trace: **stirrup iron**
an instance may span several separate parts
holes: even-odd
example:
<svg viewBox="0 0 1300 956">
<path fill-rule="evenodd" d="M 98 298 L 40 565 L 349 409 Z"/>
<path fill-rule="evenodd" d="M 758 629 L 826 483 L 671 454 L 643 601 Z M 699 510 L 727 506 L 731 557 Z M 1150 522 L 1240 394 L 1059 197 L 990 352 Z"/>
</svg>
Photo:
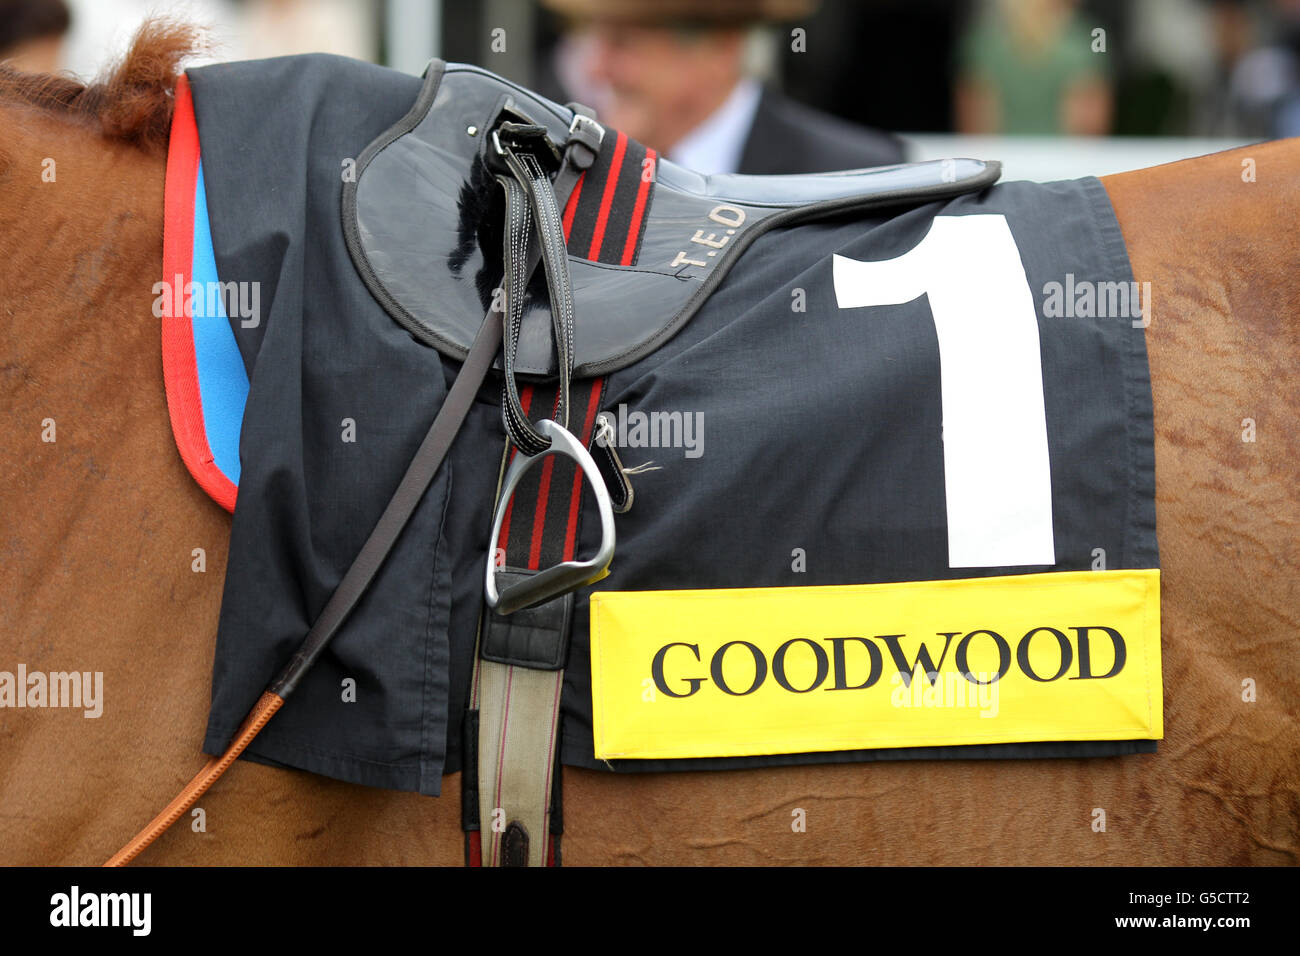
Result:
<svg viewBox="0 0 1300 956">
<path fill-rule="evenodd" d="M 594 459 L 582 444 L 573 434 L 553 420 L 544 419 L 536 423 L 537 430 L 550 441 L 549 447 L 535 455 L 527 455 L 518 449 L 503 478 L 501 494 L 495 508 L 485 579 L 486 604 L 498 614 L 505 615 L 556 597 L 576 588 L 599 581 L 606 576 L 615 551 L 615 533 L 613 509 L 610 495 Z M 566 455 L 578 464 L 594 493 L 601 520 L 601 542 L 595 557 L 585 561 L 563 561 L 513 584 L 498 592 L 496 580 L 497 572 L 496 549 L 505 515 L 514 491 L 529 467 L 551 454 Z"/>
</svg>

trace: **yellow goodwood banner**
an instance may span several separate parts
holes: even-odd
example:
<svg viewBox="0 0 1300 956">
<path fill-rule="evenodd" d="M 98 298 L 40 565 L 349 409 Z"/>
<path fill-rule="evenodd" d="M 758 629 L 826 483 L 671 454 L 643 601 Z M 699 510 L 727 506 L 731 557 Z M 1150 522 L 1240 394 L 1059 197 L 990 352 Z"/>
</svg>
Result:
<svg viewBox="0 0 1300 956">
<path fill-rule="evenodd" d="M 591 647 L 595 755 L 603 759 L 727 756 L 960 744 L 1077 740 L 1156 739 L 1163 737 L 1158 569 L 1049 573 L 882 585 L 595 593 L 591 596 Z"/>
</svg>

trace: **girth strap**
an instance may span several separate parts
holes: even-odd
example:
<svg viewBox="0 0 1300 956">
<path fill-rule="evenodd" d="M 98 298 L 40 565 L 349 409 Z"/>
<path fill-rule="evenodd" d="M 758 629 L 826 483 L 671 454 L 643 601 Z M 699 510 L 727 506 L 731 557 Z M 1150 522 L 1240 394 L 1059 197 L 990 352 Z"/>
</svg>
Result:
<svg viewBox="0 0 1300 956">
<path fill-rule="evenodd" d="M 481 865 L 545 866 L 549 860 L 548 841 L 559 838 L 550 834 L 552 775 L 558 767 L 559 704 L 564 671 L 545 671 L 479 661 L 480 706 L 478 752 Z M 511 829 L 516 835 L 512 841 L 506 838 Z"/>
<path fill-rule="evenodd" d="M 561 698 L 575 596 L 570 592 L 506 615 L 485 607 L 481 622 L 469 719 L 478 732 L 465 746 L 474 750 L 463 773 L 475 772 L 476 805 L 463 808 L 474 817 L 466 821 L 471 836 L 467 849 L 470 865 L 546 865 L 556 859 L 562 826 L 557 818 Z M 527 472 L 507 505 L 507 520 L 493 544 L 503 579 L 522 578 L 576 557 L 585 482 L 580 466 L 569 457 L 548 456 Z M 575 382 L 572 397 L 576 438 L 586 447 L 593 440 L 604 389 L 603 378 Z M 554 408 L 556 389 L 530 385 L 521 391 L 523 410 Z M 502 466 L 520 452 L 506 445 Z M 475 859 L 474 823 L 478 829 L 481 857 Z"/>
<path fill-rule="evenodd" d="M 462 785 L 474 793 L 463 801 L 469 865 L 540 866 L 558 863 L 562 824 L 558 816 L 561 699 L 574 599 L 572 588 L 602 576 L 613 546 L 612 512 L 602 480 L 585 452 L 594 433 L 605 382 L 599 379 L 572 384 L 573 310 L 566 245 L 573 209 L 562 219 L 535 157 L 518 158 L 506 151 L 512 174 L 527 186 L 541 241 L 549 291 L 559 380 L 553 388 L 515 388 L 513 359 L 522 306 L 521 285 L 507 285 L 505 420 L 509 437 L 503 455 L 487 580 L 487 605 L 481 619 L 467 727 L 465 775 L 474 775 Z M 591 562 L 575 562 L 584 478 L 595 483 L 602 516 L 602 548 Z M 506 235 L 507 275 L 512 242 Z M 535 426 L 528 416 L 548 419 Z M 572 416 L 576 435 L 566 429 Z M 510 216 L 507 229 L 518 227 Z"/>
<path fill-rule="evenodd" d="M 563 403 L 563 378 L 555 390 L 538 386 L 521 389 L 519 413 L 534 420 L 559 416 L 562 403 L 574 425 L 572 433 L 557 434 L 549 421 L 536 426 L 569 451 L 524 460 L 525 450 L 506 444 L 491 546 L 495 560 L 488 576 L 488 607 L 482 616 L 471 706 L 465 724 L 463 787 L 467 858 L 470 865 L 558 865 L 562 824 L 559 782 L 562 690 L 574 604 L 573 583 L 561 588 L 547 586 L 567 573 L 587 584 L 604 574 L 606 546 L 613 550 L 612 510 L 625 511 L 631 504 L 631 491 L 613 449 L 600 450 L 596 457 L 607 456 L 612 478 L 600 479 L 595 462 L 574 453 L 573 446 L 589 450 L 600 419 L 604 379 L 570 381 L 571 399 Z M 627 267 L 636 257 L 656 161 L 653 151 L 630 152 L 621 133 L 579 184 L 563 213 L 565 241 L 593 260 Z M 595 557 L 576 562 L 579 521 L 588 478 L 601 516 L 601 547 Z M 552 307 L 566 299 L 551 287 Z M 613 503 L 608 492 L 608 480 L 616 484 Z"/>
</svg>

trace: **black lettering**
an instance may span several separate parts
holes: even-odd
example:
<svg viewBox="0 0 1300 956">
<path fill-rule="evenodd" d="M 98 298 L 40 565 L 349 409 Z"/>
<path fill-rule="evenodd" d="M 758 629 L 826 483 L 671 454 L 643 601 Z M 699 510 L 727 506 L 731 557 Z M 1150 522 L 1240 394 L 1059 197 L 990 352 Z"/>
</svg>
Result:
<svg viewBox="0 0 1300 956">
<path fill-rule="evenodd" d="M 1062 632 L 1050 627 L 1037 627 L 1026 633 L 1020 642 L 1017 649 L 1017 660 L 1021 669 L 1027 677 L 1040 682 L 1050 682 L 1058 679 L 1066 673 L 1073 660 L 1073 649 L 1068 639 Z M 1048 632 L 1055 636 L 1060 647 L 1061 661 L 1058 671 L 1052 677 L 1041 677 L 1033 671 L 1030 664 L 1029 647 L 1032 636 L 1039 632 Z"/>
<path fill-rule="evenodd" d="M 774 654 L 772 661 L 772 672 L 775 680 L 783 688 L 794 693 L 806 693 L 814 690 L 824 682 L 829 671 L 829 661 L 825 651 L 815 642 L 806 638 L 796 638 L 783 643 Z M 796 643 L 805 643 L 812 649 L 816 662 L 816 678 L 809 687 L 802 689 L 795 688 L 788 682 L 785 670 L 785 658 L 789 648 Z"/>
<path fill-rule="evenodd" d="M 827 638 L 833 645 L 833 654 L 835 685 L 825 690 L 855 690 L 869 688 L 880 678 L 883 666 L 882 656 L 878 647 L 869 639 L 860 636 Z M 847 685 L 846 673 L 847 669 L 844 643 L 848 641 L 859 641 L 865 646 L 870 657 L 871 668 L 865 683 L 853 686 Z"/>
<path fill-rule="evenodd" d="M 762 652 L 757 646 L 745 641 L 731 641 L 721 646 L 714 654 L 711 661 L 711 674 L 714 681 L 725 693 L 734 696 L 745 696 L 757 690 L 767 677 L 767 662 Z M 755 664 L 755 675 L 754 680 L 750 688 L 742 692 L 733 691 L 725 682 L 722 666 L 726 651 L 731 647 L 738 645 L 744 646 L 749 649 L 754 658 Z"/>
<path fill-rule="evenodd" d="M 667 653 L 671 648 L 680 646 L 692 650 L 696 661 L 700 661 L 699 649 L 698 645 L 688 644 L 681 642 L 672 642 L 659 649 L 653 659 L 652 666 L 652 674 L 656 687 L 665 695 L 675 698 L 686 698 L 697 692 L 704 678 L 683 678 L 690 686 L 690 690 L 685 693 L 679 693 L 672 690 L 667 686 L 664 671 L 664 661 Z"/>
<path fill-rule="evenodd" d="M 945 636 L 945 645 L 937 666 L 932 660 L 926 645 L 922 643 L 914 660 L 909 664 L 901 648 L 899 641 L 904 635 L 876 635 L 877 639 L 885 641 L 897 668 L 904 687 L 910 687 L 910 682 L 918 662 L 924 666 L 924 671 L 933 687 L 937 679 L 938 670 L 946 656 L 952 638 L 961 632 L 944 633 L 940 631 L 938 636 Z"/>
<path fill-rule="evenodd" d="M 1005 676 L 1010 667 L 1011 653 L 1010 646 L 1002 636 L 996 632 L 984 628 L 967 633 L 962 639 L 958 646 L 955 656 L 955 662 L 960 673 L 970 682 L 979 685 L 990 685 Z M 982 634 L 988 635 L 993 639 L 998 649 L 999 665 L 996 676 L 987 681 L 977 680 L 971 672 L 968 665 L 968 649 L 970 641 L 976 636 Z"/>
<path fill-rule="evenodd" d="M 1087 626 L 1085 627 L 1071 627 L 1078 633 L 1078 646 L 1079 672 L 1077 677 L 1069 679 L 1103 679 L 1115 676 L 1122 670 L 1126 661 L 1126 646 L 1122 635 L 1115 629 L 1103 626 Z M 1114 663 L 1110 671 L 1102 675 L 1095 675 L 1091 672 L 1090 649 L 1088 634 L 1089 630 L 1098 630 L 1106 632 L 1113 642 L 1114 650 Z"/>
</svg>

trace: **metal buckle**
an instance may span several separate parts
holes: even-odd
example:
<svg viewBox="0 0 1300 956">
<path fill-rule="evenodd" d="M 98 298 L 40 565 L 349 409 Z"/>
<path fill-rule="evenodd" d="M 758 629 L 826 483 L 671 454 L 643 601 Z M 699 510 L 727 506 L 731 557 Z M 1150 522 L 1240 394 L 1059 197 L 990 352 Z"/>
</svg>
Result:
<svg viewBox="0 0 1300 956">
<path fill-rule="evenodd" d="M 497 502 L 489 544 L 485 582 L 485 593 L 488 606 L 503 615 L 543 602 L 576 588 L 596 582 L 606 576 L 615 550 L 615 531 L 611 498 L 592 456 L 573 434 L 553 420 L 544 419 L 536 423 L 537 432 L 550 439 L 550 446 L 533 457 L 517 452 L 504 477 L 500 498 Z M 522 477 L 533 464 L 550 454 L 563 454 L 576 461 L 594 490 L 601 521 L 601 542 L 595 558 L 585 561 L 564 561 L 543 570 L 498 592 L 496 584 L 496 549 L 507 507 Z"/>
<path fill-rule="evenodd" d="M 569 127 L 569 134 L 570 138 L 576 135 L 579 127 L 583 127 L 591 131 L 595 132 L 597 144 L 602 143 L 605 132 L 605 128 L 593 118 L 575 111 Z"/>
<path fill-rule="evenodd" d="M 509 149 L 531 152 L 539 157 L 544 155 L 550 159 L 553 165 L 562 162 L 561 151 L 550 138 L 547 130 L 544 126 L 507 120 L 499 123 L 492 128 L 491 141 L 497 154 L 504 157 Z M 506 134 L 507 142 L 503 144 L 501 133 Z"/>
</svg>

